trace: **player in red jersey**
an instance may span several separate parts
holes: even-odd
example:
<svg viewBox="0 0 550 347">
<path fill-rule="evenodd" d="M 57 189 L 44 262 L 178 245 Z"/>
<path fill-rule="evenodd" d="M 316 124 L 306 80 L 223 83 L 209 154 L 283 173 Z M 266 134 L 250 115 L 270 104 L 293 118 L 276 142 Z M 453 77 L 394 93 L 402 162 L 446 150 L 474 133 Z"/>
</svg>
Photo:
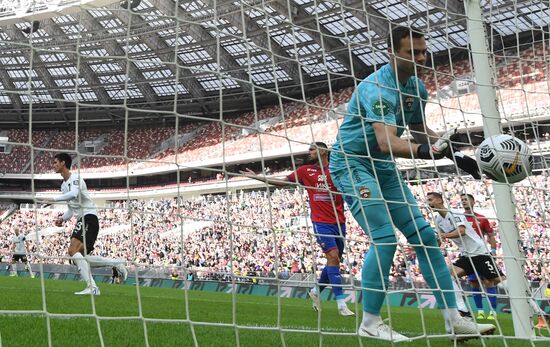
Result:
<svg viewBox="0 0 550 347">
<path fill-rule="evenodd" d="M 320 292 L 330 283 L 336 298 L 339 313 L 344 316 L 351 316 L 355 314 L 347 306 L 344 299 L 340 269 L 340 260 L 343 254 L 346 229 L 342 195 L 333 193 L 337 191 L 329 174 L 329 163 L 328 159 L 329 153 L 328 146 L 322 142 L 314 142 L 309 149 L 309 159 L 311 164 L 302 165 L 294 172 L 282 179 L 267 178 L 262 175 L 257 175 L 249 169 L 241 172 L 244 176 L 281 187 L 296 184 L 303 186 L 308 194 L 311 213 L 311 218 L 316 238 L 327 259 L 327 265 L 323 268 L 319 281 L 319 290 L 316 286 L 310 291 L 309 295 L 313 301 L 313 307 L 315 311 L 320 311 Z"/>
<path fill-rule="evenodd" d="M 484 215 L 474 212 L 473 209 L 475 202 L 473 195 L 469 194 L 462 194 L 461 199 L 462 205 L 464 209 L 466 218 L 470 223 L 476 232 L 481 238 L 486 240 L 489 244 L 491 248 L 491 254 L 494 255 L 496 254 L 496 240 L 494 235 L 494 231 L 490 224 L 488 220 Z"/>
<path fill-rule="evenodd" d="M 496 244 L 495 233 L 488 220 L 485 216 L 474 211 L 475 199 L 472 194 L 461 194 L 461 201 L 467 221 L 471 224 L 473 228 L 480 237 L 488 242 L 491 248 L 490 252 L 493 256 L 496 255 Z M 478 311 L 476 319 L 485 319 L 494 320 L 495 318 L 497 304 L 496 291 L 496 287 L 486 288 L 491 306 L 491 312 L 485 317 L 482 300 L 480 284 L 475 273 L 467 277 L 474 293 L 473 297 Z M 505 279 L 504 275 L 493 261 L 493 264 L 499 273 L 499 277 L 492 280 L 494 285 L 501 284 L 498 286 L 502 286 Z"/>
</svg>

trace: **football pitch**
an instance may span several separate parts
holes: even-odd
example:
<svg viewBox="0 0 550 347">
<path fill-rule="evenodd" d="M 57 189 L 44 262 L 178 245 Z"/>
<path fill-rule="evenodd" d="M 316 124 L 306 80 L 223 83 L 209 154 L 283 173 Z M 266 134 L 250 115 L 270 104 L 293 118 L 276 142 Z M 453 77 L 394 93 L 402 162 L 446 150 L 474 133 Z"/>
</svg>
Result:
<svg viewBox="0 0 550 347">
<path fill-rule="evenodd" d="M 176 289 L 141 287 L 126 285 L 100 284 L 101 296 L 92 298 L 76 296 L 72 293 L 84 288 L 85 283 L 75 281 L 45 280 L 44 296 L 40 279 L 0 277 L 0 335 L 2 347 L 21 346 L 48 346 L 49 339 L 52 346 L 100 346 L 102 342 L 106 346 L 250 346 L 338 346 L 391 346 L 391 343 L 358 337 L 355 333 L 360 317 L 339 317 L 334 302 L 325 302 L 320 316 L 312 310 L 308 300 L 205 292 Z M 421 336 L 424 332 L 433 335 L 444 334 L 443 321 L 439 310 L 422 309 L 423 320 L 418 309 L 391 307 L 392 325 L 400 332 L 410 336 Z M 549 346 L 548 341 L 529 342 L 500 338 L 467 341 L 463 346 Z M 447 337 L 420 338 L 406 346 L 449 346 L 453 344 Z M 511 315 L 500 314 L 499 324 L 503 335 L 513 335 Z M 358 312 L 359 307 L 349 307 Z M 218 323 L 214 327 L 207 323 Z"/>
</svg>

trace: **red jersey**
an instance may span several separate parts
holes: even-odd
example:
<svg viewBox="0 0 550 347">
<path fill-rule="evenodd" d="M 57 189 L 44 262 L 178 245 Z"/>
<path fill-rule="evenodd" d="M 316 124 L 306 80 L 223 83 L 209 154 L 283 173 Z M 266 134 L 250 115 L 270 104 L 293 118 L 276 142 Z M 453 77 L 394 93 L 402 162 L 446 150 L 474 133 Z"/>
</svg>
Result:
<svg viewBox="0 0 550 347">
<path fill-rule="evenodd" d="M 466 217 L 467 221 L 471 224 L 473 228 L 479 236 L 483 239 L 483 234 L 492 235 L 494 231 L 491 226 L 487 218 L 483 215 L 474 212 L 473 216 L 471 215 L 466 215 Z"/>
<path fill-rule="evenodd" d="M 329 173 L 329 165 L 325 166 L 322 170 L 318 164 L 312 165 L 304 165 L 300 167 L 294 172 L 286 177 L 291 182 L 297 182 L 304 186 L 308 193 L 311 212 L 311 218 L 312 222 L 334 224 L 345 223 L 342 194 L 330 194 L 328 190 L 332 192 L 337 192 Z"/>
</svg>

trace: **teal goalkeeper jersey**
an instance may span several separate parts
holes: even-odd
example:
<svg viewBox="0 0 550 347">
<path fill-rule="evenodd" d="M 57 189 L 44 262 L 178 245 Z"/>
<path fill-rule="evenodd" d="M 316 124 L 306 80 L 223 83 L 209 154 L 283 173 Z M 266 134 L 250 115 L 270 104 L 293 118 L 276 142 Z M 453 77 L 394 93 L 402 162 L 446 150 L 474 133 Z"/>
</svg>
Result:
<svg viewBox="0 0 550 347">
<path fill-rule="evenodd" d="M 332 147 L 330 171 L 345 169 L 347 166 L 344 154 L 348 154 L 347 160 L 360 160 L 363 164 L 375 169 L 380 173 L 388 171 L 395 172 L 395 165 L 390 154 L 382 153 L 378 146 L 372 123 L 380 122 L 397 127 L 397 136 L 401 136 L 407 125 L 423 123 L 423 113 L 427 98 L 427 92 L 424 84 L 419 78 L 411 76 L 405 85 L 398 83 L 391 64 L 386 64 L 377 71 L 371 74 L 358 85 L 349 102 L 346 115 L 340 128 L 336 143 Z"/>
</svg>

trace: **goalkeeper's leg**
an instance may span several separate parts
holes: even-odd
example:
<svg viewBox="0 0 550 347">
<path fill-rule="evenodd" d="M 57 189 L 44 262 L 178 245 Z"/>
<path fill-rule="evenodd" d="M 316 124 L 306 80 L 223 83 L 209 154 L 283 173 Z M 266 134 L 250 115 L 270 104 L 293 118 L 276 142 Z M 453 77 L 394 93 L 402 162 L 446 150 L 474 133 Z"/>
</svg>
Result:
<svg viewBox="0 0 550 347">
<path fill-rule="evenodd" d="M 388 212 L 385 205 L 377 182 L 373 175 L 360 165 L 350 163 L 349 171 L 345 170 L 330 172 L 337 189 L 351 199 L 350 210 L 365 233 L 370 236 L 372 243 L 365 257 L 362 269 L 363 318 L 358 333 L 361 336 L 396 342 L 410 340 L 405 336 L 401 335 L 383 322 L 380 316 L 380 312 L 386 293 L 389 273 L 396 247 L 396 240 Z"/>
<path fill-rule="evenodd" d="M 459 335 L 473 335 L 464 339 L 476 337 L 480 334 L 488 334 L 493 333 L 496 327 L 491 324 L 476 324 L 460 316 L 457 307 L 452 278 L 436 239 L 435 232 L 423 217 L 419 209 L 416 201 L 410 190 L 400 176 L 395 175 L 394 179 L 385 178 L 387 186 L 384 191 L 384 197 L 386 201 L 391 201 L 388 205 L 393 222 L 406 237 L 415 250 L 421 271 L 425 280 L 432 289 L 439 307 L 442 311 L 447 332 Z"/>
</svg>

